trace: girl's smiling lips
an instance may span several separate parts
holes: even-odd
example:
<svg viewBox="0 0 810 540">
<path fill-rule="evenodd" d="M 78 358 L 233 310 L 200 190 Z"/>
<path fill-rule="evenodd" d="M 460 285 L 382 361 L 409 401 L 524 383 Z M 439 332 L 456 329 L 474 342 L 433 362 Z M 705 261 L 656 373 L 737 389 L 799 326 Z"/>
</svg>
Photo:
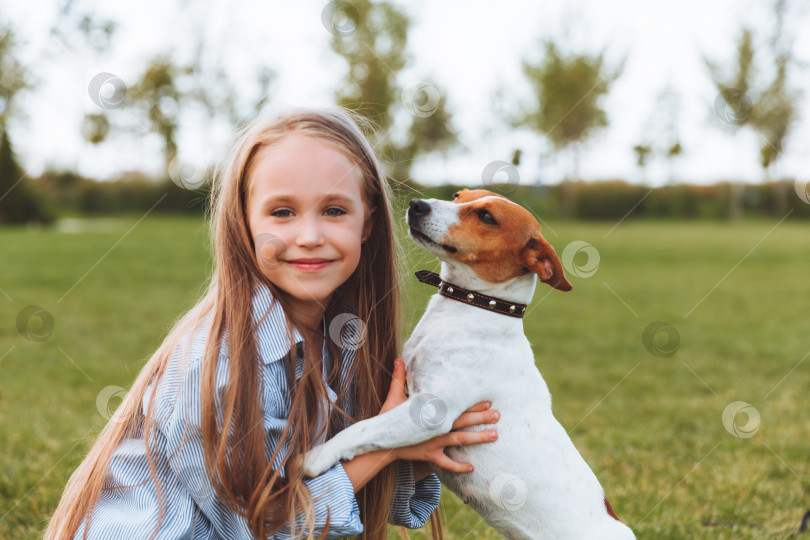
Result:
<svg viewBox="0 0 810 540">
<path fill-rule="evenodd" d="M 333 260 L 318 258 L 300 258 L 302 259 L 288 260 L 287 262 L 296 268 L 303 271 L 315 271 L 323 269 L 333 262 Z"/>
</svg>

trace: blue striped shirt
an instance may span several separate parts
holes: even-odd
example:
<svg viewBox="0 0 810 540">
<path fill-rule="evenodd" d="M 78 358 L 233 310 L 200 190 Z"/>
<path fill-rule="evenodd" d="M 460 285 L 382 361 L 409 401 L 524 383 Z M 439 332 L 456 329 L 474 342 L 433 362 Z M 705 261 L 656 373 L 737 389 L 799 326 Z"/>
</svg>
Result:
<svg viewBox="0 0 810 540">
<path fill-rule="evenodd" d="M 158 385 L 155 400 L 156 437 L 153 441 L 158 480 L 165 495 L 166 512 L 157 539 L 254 539 L 245 519 L 227 508 L 218 498 L 206 474 L 201 437 L 201 402 L 199 392 L 203 354 L 211 316 L 190 339 L 182 339 Z M 88 539 L 145 539 L 153 532 L 158 520 L 158 503 L 156 487 L 150 476 L 141 426 L 136 438 L 123 439 L 113 453 L 104 487 L 142 484 L 135 487 L 103 491 L 94 511 Z M 286 332 L 282 308 L 265 285 L 258 284 L 252 299 L 254 322 L 258 323 L 257 336 L 264 391 L 261 397 L 269 459 L 279 442 L 280 436 L 290 414 L 284 363 L 291 348 Z M 305 481 L 315 501 L 315 536 L 323 532 L 328 508 L 331 513 L 328 538 L 359 535 L 363 530 L 353 486 L 340 461 L 322 475 Z M 389 524 L 415 528 L 422 527 L 439 502 L 440 482 L 434 473 L 415 483 L 411 461 L 396 460 L 394 491 L 388 518 Z M 227 330 L 220 349 L 216 378 L 217 402 L 224 396 L 228 375 Z M 342 348 L 341 382 L 345 380 L 355 356 L 353 348 Z M 296 379 L 301 376 L 303 339 L 296 329 L 294 333 L 297 354 Z M 291 538 L 289 523 L 272 538 Z M 143 403 L 144 414 L 148 411 L 151 386 L 146 391 Z M 328 349 L 324 343 L 324 373 L 330 360 Z M 351 415 L 351 404 L 347 399 L 339 404 Z M 84 521 L 73 538 L 80 539 L 86 526 Z M 327 385 L 331 407 L 337 396 Z M 301 534 L 302 528 L 296 524 L 296 535 Z"/>
</svg>

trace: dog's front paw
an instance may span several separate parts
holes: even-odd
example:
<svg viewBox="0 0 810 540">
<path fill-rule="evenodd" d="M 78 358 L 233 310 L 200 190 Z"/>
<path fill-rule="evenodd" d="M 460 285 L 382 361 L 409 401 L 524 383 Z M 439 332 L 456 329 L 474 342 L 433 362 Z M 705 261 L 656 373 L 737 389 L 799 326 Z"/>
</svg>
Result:
<svg viewBox="0 0 810 540">
<path fill-rule="evenodd" d="M 304 456 L 303 467 L 304 474 L 309 477 L 316 477 L 323 473 L 339 461 L 339 457 L 331 455 L 327 448 L 322 444 L 312 449 Z"/>
</svg>

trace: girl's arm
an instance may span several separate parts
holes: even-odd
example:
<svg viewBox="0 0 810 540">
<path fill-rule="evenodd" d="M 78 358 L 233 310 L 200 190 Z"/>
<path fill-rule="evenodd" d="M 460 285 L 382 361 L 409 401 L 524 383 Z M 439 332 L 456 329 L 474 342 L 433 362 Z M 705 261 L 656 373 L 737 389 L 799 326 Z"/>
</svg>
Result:
<svg viewBox="0 0 810 540">
<path fill-rule="evenodd" d="M 409 461 L 395 459 L 393 450 L 380 450 L 357 456 L 350 461 L 340 462 L 353 486 L 355 494 L 384 467 L 395 461 L 394 471 L 395 479 L 394 493 L 389 512 L 388 522 L 393 525 L 399 525 L 414 529 L 423 527 L 430 515 L 439 504 L 440 485 L 435 475 L 432 481 L 418 482 L 433 473 L 426 461 Z"/>
<path fill-rule="evenodd" d="M 349 461 L 341 462 L 347 475 L 351 482 L 356 494 L 372 478 L 395 459 L 392 450 L 379 450 L 357 456 Z"/>
</svg>

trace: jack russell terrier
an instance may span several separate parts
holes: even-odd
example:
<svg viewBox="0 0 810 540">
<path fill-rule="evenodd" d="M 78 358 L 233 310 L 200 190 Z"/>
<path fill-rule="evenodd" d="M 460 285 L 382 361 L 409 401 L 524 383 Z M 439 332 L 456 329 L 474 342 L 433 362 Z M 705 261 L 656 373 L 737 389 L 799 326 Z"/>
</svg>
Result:
<svg viewBox="0 0 810 540">
<path fill-rule="evenodd" d="M 339 461 L 372 451 L 412 445 L 450 431 L 455 419 L 474 404 L 487 400 L 501 413 L 497 440 L 485 444 L 445 447 L 445 452 L 456 461 L 473 463 L 474 472 L 461 474 L 450 472 L 430 463 L 441 482 L 459 496 L 499 532 L 509 539 L 634 540 L 634 532 L 615 517 L 599 482 L 552 413 L 550 392 L 535 363 L 531 347 L 523 332 L 522 317 L 538 280 L 564 292 L 573 289 L 553 248 L 541 235 L 539 224 L 527 209 L 488 190 L 464 190 L 456 193 L 453 201 L 412 199 L 406 218 L 412 240 L 441 259 L 441 275 L 426 271 L 416 272 L 419 280 L 439 287 L 403 350 L 409 396 L 406 402 L 382 414 L 353 424 L 305 455 L 304 472 L 315 477 Z M 493 424 L 468 427 L 464 430 L 492 429 Z"/>
</svg>

